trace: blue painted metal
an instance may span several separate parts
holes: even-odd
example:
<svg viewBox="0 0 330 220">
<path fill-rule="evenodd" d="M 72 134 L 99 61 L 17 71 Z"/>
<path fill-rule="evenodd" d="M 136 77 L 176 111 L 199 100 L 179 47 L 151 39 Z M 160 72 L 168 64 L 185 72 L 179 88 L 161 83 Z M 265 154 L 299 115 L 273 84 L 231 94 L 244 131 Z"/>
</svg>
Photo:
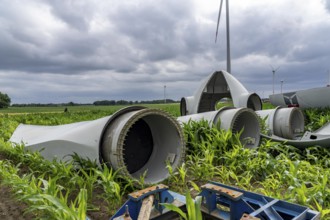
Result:
<svg viewBox="0 0 330 220">
<path fill-rule="evenodd" d="M 215 219 L 231 220 L 242 219 L 249 219 L 241 217 L 245 214 L 247 216 L 256 217 L 252 219 L 286 220 L 292 219 L 299 220 L 315 220 L 320 219 L 320 213 L 303 206 L 268 197 L 259 194 L 246 191 L 237 188 L 214 182 L 212 182 L 203 186 L 200 194 L 203 198 L 203 207 L 205 207 L 203 211 L 211 216 Z"/>
<path fill-rule="evenodd" d="M 128 211 L 130 215 L 130 218 L 134 220 L 137 219 L 141 208 L 143 199 L 144 199 L 150 195 L 154 195 L 155 196 L 154 203 L 154 207 L 160 215 L 164 213 L 164 207 L 159 203 L 173 203 L 175 200 L 179 202 L 176 204 L 185 205 L 185 196 L 182 195 L 168 190 L 168 187 L 162 184 L 159 184 L 159 185 L 147 188 L 148 189 L 141 190 L 137 192 L 132 193 L 128 195 L 129 198 L 124 204 L 115 214 L 115 215 L 110 218 L 110 220 L 114 220 L 125 219 L 120 217 L 125 214 L 126 208 L 127 207 L 128 207 Z"/>
<path fill-rule="evenodd" d="M 276 199 L 247 191 L 215 182 L 211 182 L 201 187 L 202 191 L 199 195 L 203 197 L 202 204 L 202 209 L 203 215 L 207 220 L 211 219 L 234 220 L 316 220 L 320 219 L 320 213 L 303 206 Z M 154 195 L 154 209 L 157 210 L 157 214 L 152 216 L 150 219 L 173 219 L 170 217 L 160 217 L 170 213 L 159 203 L 176 203 L 176 205 L 180 207 L 184 206 L 186 202 L 184 196 L 169 190 L 167 186 L 162 184 L 155 186 L 129 194 L 129 199 L 116 213 L 111 219 L 112 220 L 126 219 L 123 216 L 127 207 L 131 219 L 137 219 L 140 211 L 143 199 L 144 199 L 150 195 Z M 175 201 L 179 201 L 179 205 Z"/>
</svg>

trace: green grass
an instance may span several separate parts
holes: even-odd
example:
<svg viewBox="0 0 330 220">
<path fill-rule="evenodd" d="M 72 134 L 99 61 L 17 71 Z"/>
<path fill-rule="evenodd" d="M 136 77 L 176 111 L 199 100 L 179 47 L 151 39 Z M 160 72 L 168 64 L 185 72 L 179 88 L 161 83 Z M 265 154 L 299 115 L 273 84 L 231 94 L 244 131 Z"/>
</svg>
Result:
<svg viewBox="0 0 330 220">
<path fill-rule="evenodd" d="M 95 111 L 99 111 L 114 112 L 122 108 L 129 106 L 130 105 L 122 106 L 124 105 L 106 106 L 83 105 L 79 106 L 61 106 L 39 107 L 11 107 L 4 109 L 0 109 L 0 114 L 13 113 L 60 113 L 64 112 L 64 109 L 67 108 L 69 112 Z M 173 103 L 169 104 L 147 104 L 141 105 L 139 106 L 144 106 L 150 108 L 156 108 L 164 110 L 170 113 L 175 116 L 179 116 L 180 114 L 180 104 L 178 103 Z M 218 103 L 217 105 L 217 109 L 218 109 L 225 106 L 233 106 L 232 102 L 228 102 L 230 103 Z M 268 103 L 263 103 L 263 109 L 271 109 L 275 107 L 272 104 Z"/>
<path fill-rule="evenodd" d="M 113 106 L 101 106 L 87 105 L 84 105 L 80 106 L 61 106 L 39 107 L 11 107 L 4 109 L 0 109 L 0 114 L 3 113 L 3 114 L 8 113 L 46 113 L 53 112 L 60 113 L 64 112 L 64 109 L 67 108 L 69 112 L 93 111 L 102 111 L 113 112 L 128 106 L 123 106 L 119 105 Z M 144 106 L 150 108 L 157 108 L 165 110 L 170 112 L 174 112 L 179 114 L 179 103 L 175 103 L 171 104 L 147 104 L 141 105 L 139 106 Z M 176 109 L 176 111 L 172 111 L 171 109 Z"/>
<path fill-rule="evenodd" d="M 222 102 L 221 104 L 219 101 L 216 105 L 216 109 L 219 109 L 226 106 L 232 107 L 233 105 L 234 104 L 230 101 L 228 102 Z M 263 110 L 268 109 L 272 109 L 276 107 L 271 104 L 272 103 L 267 102 L 263 102 L 262 104 L 262 108 Z"/>
<path fill-rule="evenodd" d="M 262 104 L 262 108 L 263 110 L 268 109 L 272 109 L 276 107 L 274 106 L 269 102 L 263 102 Z"/>
</svg>

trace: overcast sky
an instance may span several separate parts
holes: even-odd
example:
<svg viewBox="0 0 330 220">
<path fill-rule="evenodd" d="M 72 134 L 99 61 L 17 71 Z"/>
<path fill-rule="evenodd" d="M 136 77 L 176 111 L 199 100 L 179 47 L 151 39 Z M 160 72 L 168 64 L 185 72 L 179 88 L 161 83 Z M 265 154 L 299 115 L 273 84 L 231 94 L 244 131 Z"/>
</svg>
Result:
<svg viewBox="0 0 330 220">
<path fill-rule="evenodd" d="M 167 98 L 178 100 L 183 96 L 192 95 L 203 78 L 216 70 L 226 69 L 225 26 L 225 7 L 222 14 L 217 45 L 214 43 L 217 18 L 220 0 L 86 0 L 0 0 L 0 79 L 0 91 L 8 94 L 14 103 L 60 103 L 64 102 L 91 103 L 97 100 L 144 100 L 163 99 L 164 85 L 166 85 Z M 230 16 L 232 67 L 232 74 L 250 91 L 265 97 L 272 93 L 272 74 L 270 65 L 278 69 L 275 78 L 275 90 L 280 93 L 280 81 L 284 79 L 283 90 L 289 91 L 326 86 L 329 80 L 330 58 L 330 0 L 230 0 Z"/>
</svg>

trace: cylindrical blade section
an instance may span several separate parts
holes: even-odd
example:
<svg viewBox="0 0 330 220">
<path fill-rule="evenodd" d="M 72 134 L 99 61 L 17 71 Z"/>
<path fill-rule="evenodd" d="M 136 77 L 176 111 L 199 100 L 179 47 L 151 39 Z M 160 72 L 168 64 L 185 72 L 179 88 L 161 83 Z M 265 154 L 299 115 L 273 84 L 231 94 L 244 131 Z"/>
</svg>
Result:
<svg viewBox="0 0 330 220">
<path fill-rule="evenodd" d="M 82 157 L 101 163 L 105 163 L 114 169 L 118 169 L 126 175 L 138 179 L 146 173 L 145 180 L 146 183 L 156 183 L 166 179 L 169 175 L 166 165 L 170 164 L 174 170 L 180 165 L 183 160 L 185 152 L 185 146 L 182 129 L 176 119 L 161 110 L 132 106 L 118 111 L 111 116 L 106 117 L 96 120 L 56 126 L 48 126 L 20 125 L 15 131 L 10 140 L 16 144 L 24 143 L 27 148 L 33 151 L 40 151 L 45 158 L 51 160 L 55 158 L 62 160 L 69 160 L 74 153 Z"/>
<path fill-rule="evenodd" d="M 297 108 L 284 108 L 278 107 L 275 109 L 259 111 L 255 112 L 262 118 L 267 118 L 266 120 L 266 124 L 274 135 L 284 138 L 289 139 L 294 139 L 302 134 L 304 130 L 304 116 L 301 110 Z"/>
<path fill-rule="evenodd" d="M 154 109 L 141 109 L 131 111 L 123 110 L 121 114 L 118 114 L 110 119 L 102 135 L 100 145 L 100 153 L 103 161 L 109 166 L 120 170 L 124 173 L 134 178 L 139 179 L 146 171 L 145 183 L 154 183 L 159 182 L 167 178 L 169 174 L 166 168 L 168 162 L 174 170 L 183 160 L 185 151 L 185 145 L 182 130 L 177 121 L 172 117 L 163 111 Z"/>
<path fill-rule="evenodd" d="M 220 124 L 220 128 L 226 130 L 230 130 L 234 133 L 242 132 L 240 136 L 240 140 L 243 145 L 248 148 L 253 148 L 258 146 L 260 141 L 260 125 L 258 117 L 255 112 L 250 109 L 246 108 L 238 108 L 238 109 L 230 107 L 225 107 L 217 111 L 208 112 L 190 115 L 178 117 L 178 121 L 182 123 L 186 123 L 190 120 L 195 121 L 207 120 L 211 126 L 215 125 Z"/>
<path fill-rule="evenodd" d="M 221 108 L 215 120 L 216 124 L 219 119 L 221 123 L 220 127 L 226 130 L 230 130 L 234 133 L 238 133 L 241 132 L 240 139 L 241 143 L 247 148 L 254 148 L 259 146 L 260 138 L 260 122 L 258 117 L 254 111 L 248 108 L 240 108 L 228 109 L 224 108 L 222 111 Z"/>
</svg>

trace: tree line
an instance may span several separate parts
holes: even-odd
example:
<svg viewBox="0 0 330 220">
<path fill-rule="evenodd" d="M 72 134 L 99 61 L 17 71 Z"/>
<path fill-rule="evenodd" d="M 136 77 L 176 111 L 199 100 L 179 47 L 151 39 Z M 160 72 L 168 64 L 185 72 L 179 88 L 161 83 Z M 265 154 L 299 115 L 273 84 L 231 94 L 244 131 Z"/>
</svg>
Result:
<svg viewBox="0 0 330 220">
<path fill-rule="evenodd" d="M 90 105 L 94 105 L 90 103 L 79 103 L 69 102 L 67 103 L 36 103 L 20 104 L 13 104 L 10 106 L 15 107 L 50 107 L 67 106 L 75 106 Z"/>
<path fill-rule="evenodd" d="M 9 96 L 7 94 L 3 93 L 0 92 L 0 108 L 8 108 L 9 106 L 18 107 L 47 107 L 68 106 L 72 106 L 93 105 L 99 106 L 104 105 L 102 106 L 111 105 L 123 105 L 144 104 L 156 104 L 173 103 L 177 103 L 180 101 L 171 100 L 173 99 L 169 99 L 163 100 L 165 99 L 155 100 L 132 101 L 122 100 L 106 100 L 96 101 L 92 103 L 83 103 L 85 104 L 79 103 L 70 102 L 66 103 L 49 103 L 45 104 L 39 103 L 19 104 L 15 104 L 9 105 L 11 104 L 11 100 Z"/>
<path fill-rule="evenodd" d="M 93 105 L 98 105 L 96 106 L 105 105 L 124 105 L 141 104 L 164 104 L 165 102 L 164 98 L 163 100 L 159 100 L 143 101 L 136 101 L 118 100 L 107 100 L 97 101 L 93 102 Z M 180 101 L 175 101 L 171 99 L 166 99 L 166 103 L 176 103 Z"/>
<path fill-rule="evenodd" d="M 49 103 L 45 104 L 41 103 L 37 103 L 19 104 L 13 104 L 10 106 L 15 107 L 49 107 L 68 106 L 75 106 L 92 105 L 99 106 L 118 105 L 124 105 L 143 104 L 164 104 L 165 102 L 164 100 L 160 100 L 142 101 L 137 101 L 117 100 L 102 100 L 100 101 L 96 101 L 92 103 L 76 103 L 72 102 L 66 103 Z M 175 101 L 171 99 L 166 99 L 166 103 L 176 103 L 180 101 Z"/>
<path fill-rule="evenodd" d="M 5 104 L 1 105 L 2 103 L 0 100 L 0 108 L 6 108 L 10 106 L 15 107 L 48 107 L 69 106 L 86 106 L 90 105 L 101 106 L 122 105 L 126 105 L 147 104 L 164 104 L 165 102 L 164 100 L 155 100 L 147 101 L 149 100 L 141 101 L 137 101 L 117 100 L 103 100 L 99 101 L 96 101 L 92 103 L 76 103 L 72 102 L 64 103 L 36 103 L 18 104 L 14 104 L 10 105 L 10 103 Z M 180 101 L 176 101 L 171 99 L 166 99 L 166 104 L 167 103 L 177 103 Z"/>
</svg>

